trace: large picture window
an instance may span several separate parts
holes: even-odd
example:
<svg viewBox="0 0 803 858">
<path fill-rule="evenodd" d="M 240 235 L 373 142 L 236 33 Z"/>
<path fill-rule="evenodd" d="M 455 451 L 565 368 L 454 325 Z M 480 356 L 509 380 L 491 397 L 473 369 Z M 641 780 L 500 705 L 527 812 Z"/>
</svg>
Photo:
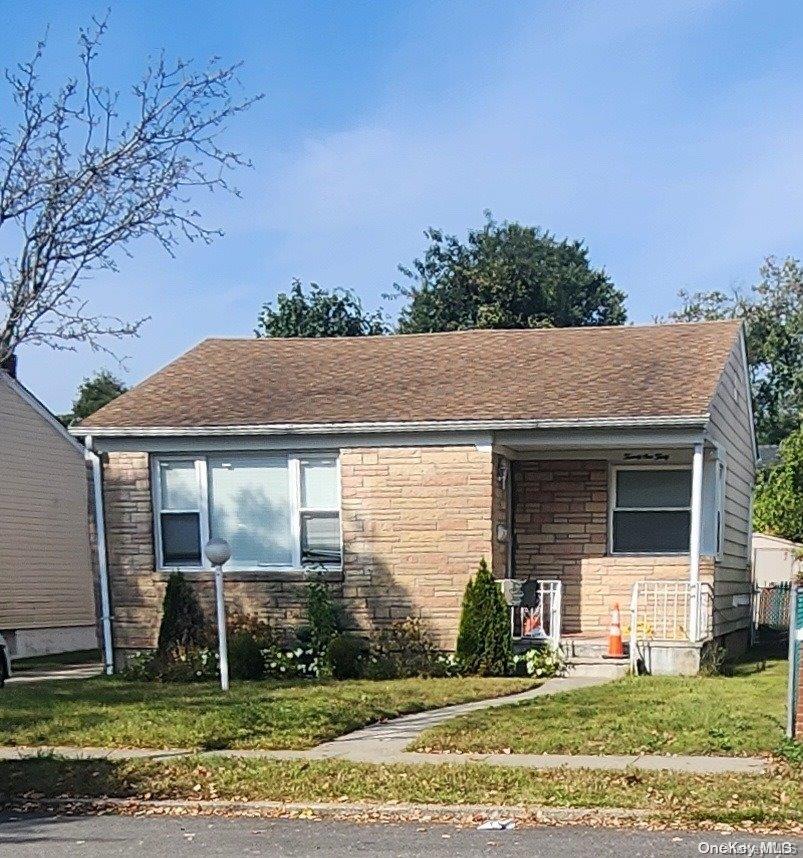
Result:
<svg viewBox="0 0 803 858">
<path fill-rule="evenodd" d="M 340 498 L 338 459 L 336 455 L 253 454 L 238 453 L 230 455 L 211 455 L 193 459 L 160 457 L 154 466 L 158 563 L 161 568 L 205 566 L 201 545 L 211 536 L 226 539 L 233 550 L 229 568 L 257 570 L 267 568 L 333 567 L 341 565 Z"/>
<path fill-rule="evenodd" d="M 672 468 L 649 469 L 617 468 L 614 472 L 612 518 L 612 550 L 616 553 L 642 553 L 685 552 L 689 550 L 691 509 L 691 470 Z"/>
</svg>

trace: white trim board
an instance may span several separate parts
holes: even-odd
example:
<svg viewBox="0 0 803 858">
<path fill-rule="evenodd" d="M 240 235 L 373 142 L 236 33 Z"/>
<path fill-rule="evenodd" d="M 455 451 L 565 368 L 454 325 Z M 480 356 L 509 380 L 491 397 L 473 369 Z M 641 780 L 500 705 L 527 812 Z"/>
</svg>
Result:
<svg viewBox="0 0 803 858">
<path fill-rule="evenodd" d="M 710 416 L 706 413 L 693 415 L 643 416 L 606 418 L 483 420 L 403 421 L 338 423 L 298 423 L 141 427 L 97 427 L 78 425 L 70 428 L 70 433 L 77 436 L 110 437 L 183 437 L 253 435 L 302 435 L 361 434 L 399 432 L 438 432 L 467 431 L 480 432 L 514 430 L 662 427 L 705 427 Z"/>
</svg>

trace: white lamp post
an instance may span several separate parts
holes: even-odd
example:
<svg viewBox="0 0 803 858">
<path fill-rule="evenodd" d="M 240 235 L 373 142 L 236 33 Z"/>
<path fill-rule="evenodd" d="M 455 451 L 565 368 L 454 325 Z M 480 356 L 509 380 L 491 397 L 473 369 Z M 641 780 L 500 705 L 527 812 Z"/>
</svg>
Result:
<svg viewBox="0 0 803 858">
<path fill-rule="evenodd" d="M 223 584 L 223 565 L 231 558 L 231 549 L 227 541 L 219 538 L 213 538 L 208 541 L 204 549 L 206 556 L 214 568 L 214 574 L 216 597 L 216 611 L 219 647 L 220 680 L 222 690 L 227 691 L 229 687 L 229 676 L 227 650 L 226 623 Z"/>
</svg>

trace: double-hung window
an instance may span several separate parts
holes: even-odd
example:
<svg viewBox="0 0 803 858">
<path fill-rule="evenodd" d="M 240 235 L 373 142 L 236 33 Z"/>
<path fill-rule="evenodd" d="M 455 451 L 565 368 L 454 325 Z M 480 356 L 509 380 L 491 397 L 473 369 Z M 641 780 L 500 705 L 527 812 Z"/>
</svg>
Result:
<svg viewBox="0 0 803 858">
<path fill-rule="evenodd" d="M 201 541 L 201 507 L 200 470 L 196 461 L 192 459 L 159 460 L 157 471 L 159 484 L 157 488 L 158 512 L 158 531 L 161 537 L 161 555 L 162 565 L 168 567 L 202 566 Z"/>
<path fill-rule="evenodd" d="M 158 558 L 160 568 L 203 566 L 202 544 L 209 537 L 225 538 L 231 546 L 232 556 L 227 568 L 249 570 L 311 566 L 335 567 L 341 565 L 340 498 L 338 458 L 336 454 L 243 453 L 192 458 L 164 457 L 157 459 L 154 467 Z"/>
<path fill-rule="evenodd" d="M 613 469 L 613 499 L 611 517 L 611 548 L 614 553 L 663 553 L 688 552 L 690 543 L 691 495 L 691 470 L 687 468 L 621 468 Z"/>
<path fill-rule="evenodd" d="M 336 457 L 299 458 L 300 486 L 300 554 L 302 565 L 321 563 L 328 564 L 339 564 L 341 560 L 341 542 L 339 505 L 338 466 Z"/>
</svg>

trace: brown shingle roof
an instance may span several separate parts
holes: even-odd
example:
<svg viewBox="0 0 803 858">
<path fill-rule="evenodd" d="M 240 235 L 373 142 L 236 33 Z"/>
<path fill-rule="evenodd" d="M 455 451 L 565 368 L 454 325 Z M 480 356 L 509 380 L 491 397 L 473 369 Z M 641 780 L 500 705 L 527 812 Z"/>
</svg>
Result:
<svg viewBox="0 0 803 858">
<path fill-rule="evenodd" d="M 433 334 L 329 339 L 207 339 L 84 421 L 86 427 L 170 427 L 473 420 L 532 420 L 705 415 L 739 328 L 737 321 L 656 326 L 521 330 L 488 330 Z"/>
</svg>

